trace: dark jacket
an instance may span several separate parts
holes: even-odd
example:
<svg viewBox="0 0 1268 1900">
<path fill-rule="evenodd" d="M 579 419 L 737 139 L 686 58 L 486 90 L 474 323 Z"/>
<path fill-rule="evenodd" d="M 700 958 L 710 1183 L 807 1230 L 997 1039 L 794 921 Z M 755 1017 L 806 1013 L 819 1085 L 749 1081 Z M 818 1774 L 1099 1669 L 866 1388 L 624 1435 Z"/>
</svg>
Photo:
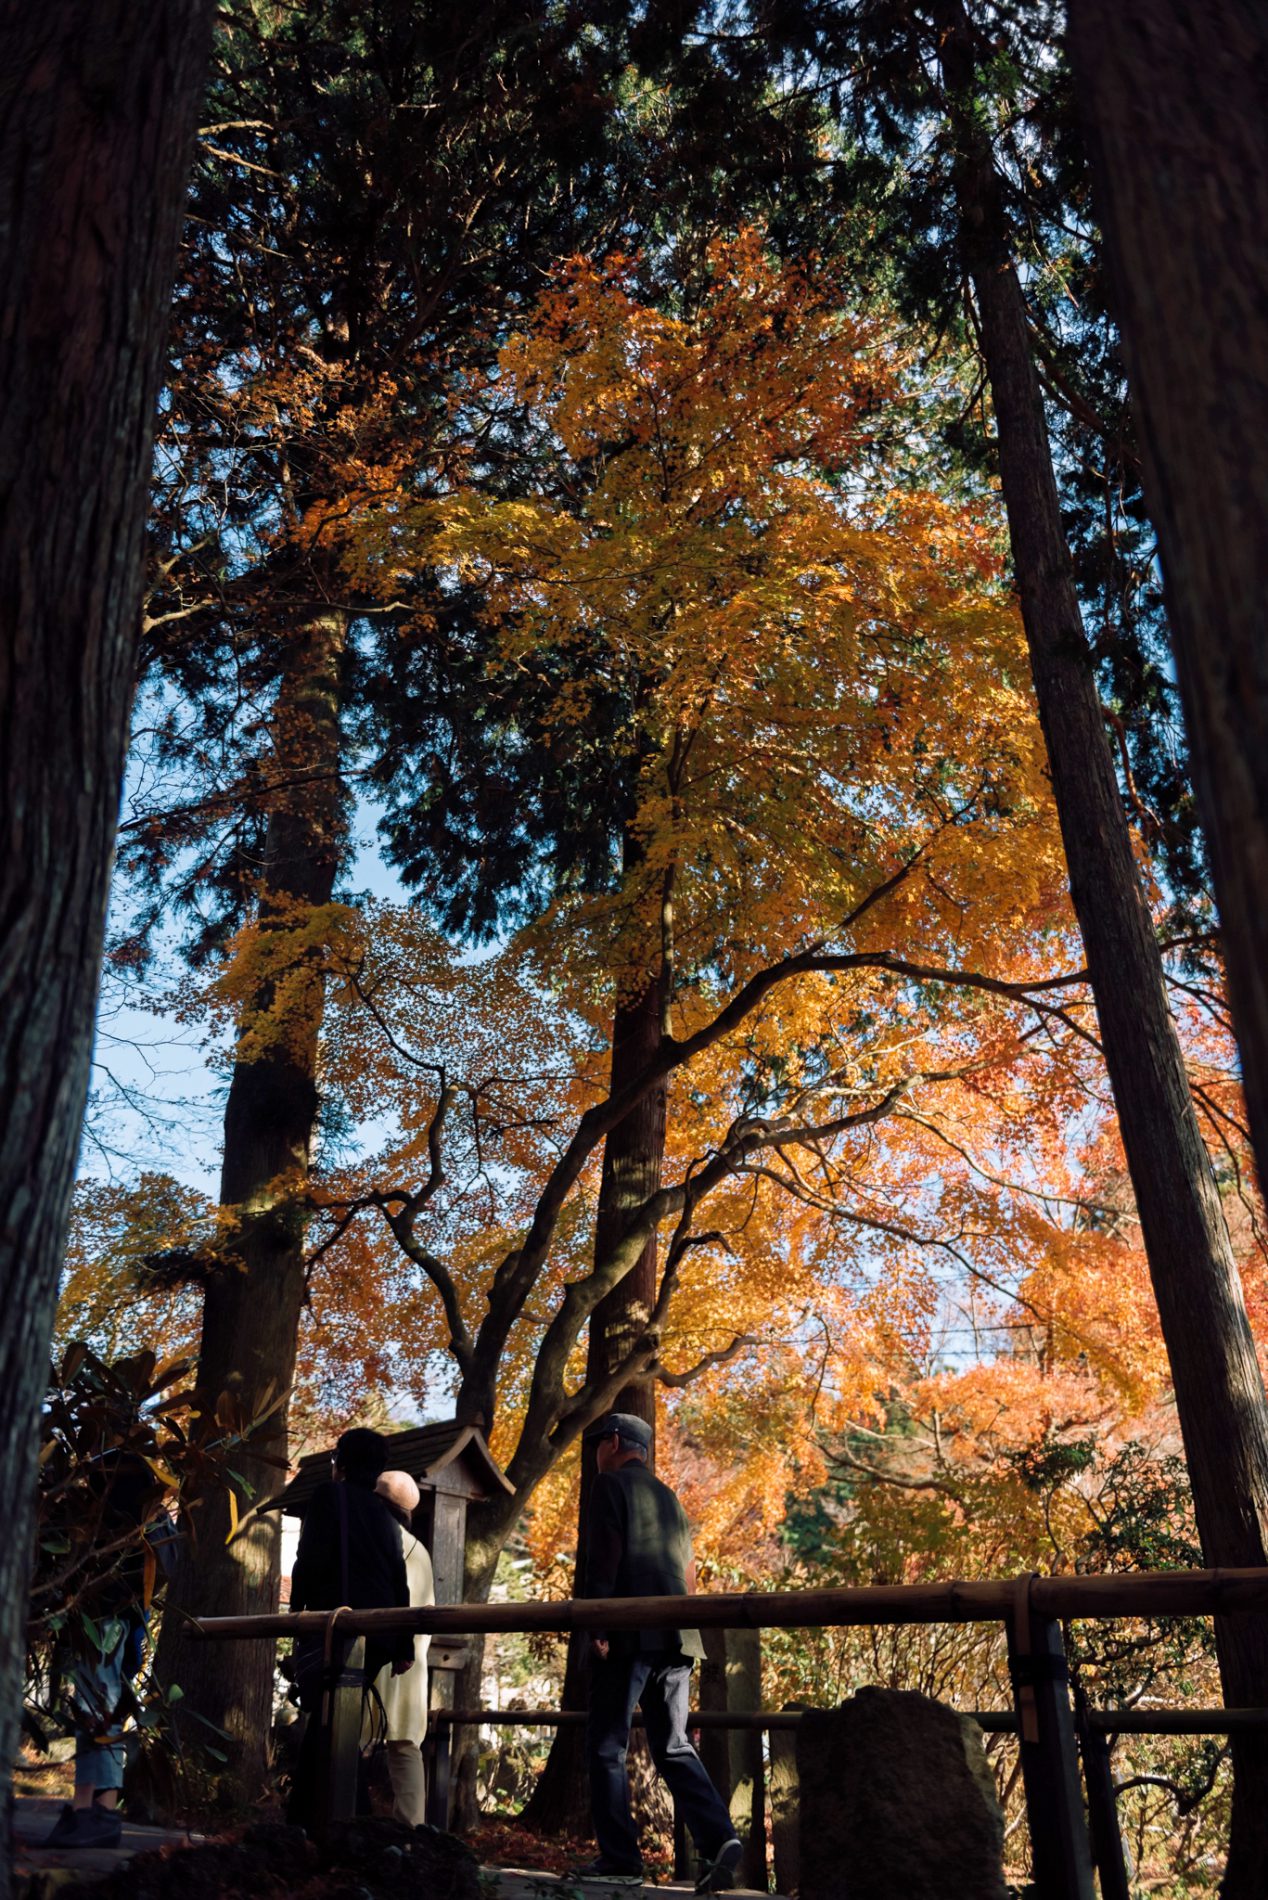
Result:
<svg viewBox="0 0 1268 1900">
<path fill-rule="evenodd" d="M 591 1598 L 686 1595 L 686 1575 L 692 1560 L 691 1539 L 686 1517 L 674 1492 L 636 1460 L 597 1476 L 591 1496 L 584 1594 Z M 613 1655 L 678 1653 L 691 1658 L 702 1658 L 705 1649 L 695 1629 L 612 1631 L 609 1638 Z"/>
<path fill-rule="evenodd" d="M 373 1489 L 354 1482 L 326 1482 L 317 1488 L 305 1512 L 291 1579 L 290 1609 L 328 1610 L 345 1604 L 353 1608 L 409 1607 L 409 1593 L 401 1533 L 386 1502 Z M 367 1646 L 367 1672 L 374 1662 L 373 1674 L 387 1661 L 413 1661 L 413 1636 L 405 1631 L 373 1639 Z"/>
</svg>

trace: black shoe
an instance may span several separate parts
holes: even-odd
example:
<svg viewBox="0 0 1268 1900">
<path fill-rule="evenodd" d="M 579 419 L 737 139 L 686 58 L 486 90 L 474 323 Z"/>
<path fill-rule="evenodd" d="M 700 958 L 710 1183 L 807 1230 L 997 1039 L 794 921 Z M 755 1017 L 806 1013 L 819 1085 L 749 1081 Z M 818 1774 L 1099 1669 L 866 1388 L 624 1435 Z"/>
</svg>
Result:
<svg viewBox="0 0 1268 1900">
<path fill-rule="evenodd" d="M 66 1802 L 62 1807 L 57 1820 L 52 1829 L 41 1844 L 47 1847 L 60 1846 L 64 1840 L 69 1839 L 75 1813 L 72 1803 Z"/>
<path fill-rule="evenodd" d="M 633 1888 L 642 1887 L 644 1877 L 642 1867 L 632 1868 L 623 1866 L 600 1855 L 598 1859 L 574 1871 L 577 1878 L 593 1882 L 605 1882 L 613 1886 Z"/>
<path fill-rule="evenodd" d="M 735 1887 L 735 1873 L 743 1854 L 742 1842 L 734 1837 L 723 1844 L 712 1861 L 705 1863 L 695 1885 L 695 1893 L 700 1894 L 729 1891 Z"/>
<path fill-rule="evenodd" d="M 66 1849 L 116 1848 L 121 1844 L 122 1818 L 118 1810 L 94 1805 L 88 1808 L 78 1809 L 67 1803 L 50 1833 L 43 1843 L 44 1847 Z"/>
</svg>

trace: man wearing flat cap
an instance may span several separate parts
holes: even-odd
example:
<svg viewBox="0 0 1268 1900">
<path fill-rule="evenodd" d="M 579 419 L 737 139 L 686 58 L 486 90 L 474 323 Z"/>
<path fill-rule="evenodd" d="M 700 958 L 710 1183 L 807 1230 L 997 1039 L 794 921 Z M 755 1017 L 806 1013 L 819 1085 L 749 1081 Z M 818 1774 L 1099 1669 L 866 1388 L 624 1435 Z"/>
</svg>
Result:
<svg viewBox="0 0 1268 1900">
<path fill-rule="evenodd" d="M 742 1851 L 728 1814 L 686 1732 L 691 1668 L 704 1652 L 698 1630 L 686 1629 L 597 1631 L 591 1637 L 591 1679 L 587 1742 L 592 1811 L 600 1858 L 585 1873 L 622 1885 L 642 1884 L 641 1852 L 631 1813 L 626 1760 L 633 1710 L 642 1707 L 652 1759 L 672 1793 L 704 1863 L 696 1892 L 729 1891 Z M 585 1571 L 587 1597 L 686 1596 L 694 1587 L 694 1563 L 687 1520 L 676 1495 L 648 1469 L 652 1427 L 634 1415 L 612 1411 L 595 1422 L 584 1435 L 594 1445 L 598 1474 L 591 1497 Z"/>
</svg>

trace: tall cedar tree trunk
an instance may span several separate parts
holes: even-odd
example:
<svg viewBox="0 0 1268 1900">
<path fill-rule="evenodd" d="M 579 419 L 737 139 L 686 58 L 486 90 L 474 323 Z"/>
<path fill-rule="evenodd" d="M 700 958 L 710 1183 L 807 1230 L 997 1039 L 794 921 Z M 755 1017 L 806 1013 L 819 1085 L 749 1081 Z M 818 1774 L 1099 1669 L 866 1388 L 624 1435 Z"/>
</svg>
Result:
<svg viewBox="0 0 1268 1900">
<path fill-rule="evenodd" d="M 1205 1561 L 1213 1566 L 1263 1565 L 1268 1559 L 1268 1407 L 1216 1184 L 1200 1134 L 1107 738 L 1062 525 L 1041 394 L 1031 354 L 1026 305 L 1011 256 L 1007 218 L 988 142 L 972 112 L 976 70 L 969 25 L 959 0 L 941 8 L 943 71 L 953 134 L 962 251 L 974 289 L 997 426 L 1000 469 L 1019 595 L 1070 877 L 1110 1077 L 1168 1355 Z M 1262 1899 L 1268 1874 L 1268 1743 L 1234 1743 L 1235 1799 L 1225 1900 Z M 1217 1644 L 1226 1703 L 1259 1706 L 1268 1704 L 1268 1620 L 1245 1617 L 1216 1620 Z"/>
<path fill-rule="evenodd" d="M 1070 44 L 1094 160 L 1094 181 L 1142 449 L 1146 495 L 1160 542 L 1165 592 L 1204 828 L 1210 851 L 1260 1181 L 1268 1181 L 1268 941 L 1263 897 L 1268 888 L 1268 248 L 1268 10 L 1251 0 L 1070 0 Z"/>
<path fill-rule="evenodd" d="M 0 771 L 4 816 L 0 869 L 0 1287 L 0 1522 L 0 1756 L 6 1778 L 16 1750 L 23 1670 L 35 1441 L 88 1076 L 111 861 L 133 688 L 142 583 L 143 534 L 157 395 L 188 166 L 210 41 L 212 9 L 204 0 L 172 0 L 158 9 L 123 0 L 63 0 L 55 9 L 6 0 L 0 6 Z M 0 1828 L 0 1894 L 10 1891 L 9 1828 Z"/>
<path fill-rule="evenodd" d="M 261 1421 L 232 1462 L 261 1500 L 281 1489 L 287 1457 L 287 1396 L 293 1379 L 304 1296 L 305 1189 L 318 1111 L 317 1061 L 323 999 L 321 971 L 315 966 L 310 980 L 270 1027 L 267 1042 L 235 1061 L 225 1115 L 220 1203 L 236 1215 L 237 1225 L 206 1285 L 197 1384 L 220 1420 L 241 1427 Z M 221 1484 L 187 1500 L 190 1544 L 169 1589 L 157 1664 L 160 1680 L 180 1683 L 188 1710 L 226 1732 L 235 1746 L 230 1783 L 248 1800 L 262 1781 L 272 1717 L 273 1650 L 268 1644 L 199 1645 L 182 1638 L 180 1614 L 247 1615 L 273 1611 L 278 1599 L 280 1523 L 277 1513 L 254 1517 L 231 1539 L 228 1491 Z M 340 725 L 341 675 L 348 616 L 331 610 L 294 635 L 274 714 L 275 769 L 282 789 L 268 819 L 259 908 L 260 926 L 285 929 L 296 907 L 330 903 L 344 839 Z M 257 1033 L 275 1001 L 269 985 L 254 998 L 242 1034 Z"/>
<path fill-rule="evenodd" d="M 659 1188 L 665 1138 L 666 1096 L 663 1084 L 648 1092 L 606 1139 L 593 1256 L 599 1262 L 619 1236 L 629 1215 Z M 657 1246 L 653 1236 L 630 1273 L 603 1298 L 590 1319 L 586 1378 L 603 1379 L 632 1348 L 645 1328 L 656 1298 Z M 547 1835 L 588 1833 L 591 1822 L 583 1729 L 572 1727 L 557 1730 L 545 1768 L 523 1814 L 524 1821 Z M 658 1050 L 661 1035 L 662 983 L 653 981 L 634 999 L 617 1006 L 613 1027 L 610 1093 L 616 1093 L 645 1069 Z M 589 1670 L 587 1638 L 574 1636 L 569 1643 L 561 1707 L 572 1710 L 586 1708 Z M 574 1595 L 584 1595 L 589 1499 L 596 1471 L 592 1448 L 582 1450 Z M 625 1386 L 613 1407 L 642 1418 L 655 1429 L 655 1390 L 648 1382 Z"/>
</svg>

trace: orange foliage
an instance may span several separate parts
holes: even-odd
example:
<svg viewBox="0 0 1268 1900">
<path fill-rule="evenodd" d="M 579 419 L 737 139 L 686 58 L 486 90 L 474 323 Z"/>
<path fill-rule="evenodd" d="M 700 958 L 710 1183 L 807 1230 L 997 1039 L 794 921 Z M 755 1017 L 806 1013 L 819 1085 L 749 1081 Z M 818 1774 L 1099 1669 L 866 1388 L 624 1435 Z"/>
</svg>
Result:
<svg viewBox="0 0 1268 1900">
<path fill-rule="evenodd" d="M 942 1268 L 993 1275 L 1005 1301 L 1060 1231 L 1043 1208 L 1071 1109 L 1087 1100 L 1086 1001 L 1077 983 L 1045 1008 L 1034 988 L 1074 962 L 1063 868 L 1015 609 L 1002 586 L 994 517 L 880 473 L 878 436 L 918 402 L 912 371 L 849 306 L 828 270 L 778 267 L 752 232 L 714 249 L 711 283 L 690 317 L 642 303 L 624 264 L 575 264 L 504 353 L 496 377 L 465 389 L 455 412 L 478 432 L 507 410 L 538 439 L 542 474 L 534 492 L 503 501 L 461 484 L 430 500 L 348 471 L 360 499 L 341 513 L 344 561 L 357 584 L 389 594 L 423 560 L 478 588 L 504 664 L 528 671 L 573 652 L 549 717 L 562 733 L 592 726 L 600 696 L 638 709 L 606 742 L 637 758 L 638 799 L 625 877 L 612 893 L 561 892 L 549 912 L 483 963 L 464 964 L 416 919 L 376 907 L 336 956 L 331 1055 L 355 1102 L 398 1105 L 383 1149 L 325 1184 L 331 1210 L 377 1207 L 394 1225 L 379 1241 L 390 1255 L 407 1225 L 419 1266 L 451 1299 L 425 1335 L 433 1348 L 480 1337 L 490 1293 L 514 1269 L 557 1156 L 603 1098 L 613 995 L 659 965 L 670 977 L 666 1193 L 646 1219 L 672 1241 L 647 1369 L 676 1390 L 725 1360 L 768 1393 L 769 1425 L 744 1462 L 746 1507 L 769 1526 L 794 1415 L 812 1471 L 811 1423 L 874 1408 L 878 1381 L 936 1327 Z M 594 1137 L 555 1211 L 527 1303 L 500 1345 L 496 1432 L 529 1496 L 596 1397 L 582 1387 L 579 1308 L 564 1378 L 544 1393 L 540 1344 L 570 1289 L 603 1288 L 589 1249 L 600 1140 Z M 440 1116 L 445 1174 L 415 1221 L 410 1198 L 430 1172 Z M 557 1511 L 540 1495 L 537 1538 L 558 1543 Z"/>
<path fill-rule="evenodd" d="M 919 379 L 825 267 L 783 268 L 751 232 L 714 248 L 711 279 L 693 311 L 672 315 L 639 299 L 627 265 L 577 262 L 545 296 L 491 378 L 464 386 L 453 409 L 459 445 L 430 491 L 347 456 L 339 506 L 312 511 L 303 532 L 332 541 L 356 586 L 388 597 L 422 563 L 478 589 L 502 666 L 561 680 L 549 725 L 629 754 L 639 792 L 624 876 L 611 892 L 561 891 L 545 915 L 477 961 L 462 955 L 417 912 L 380 903 L 327 907 L 242 933 L 212 1003 L 238 1017 L 250 997 L 320 982 L 326 998 L 323 1073 L 369 1151 L 329 1158 L 314 1183 L 312 1304 L 299 1375 L 307 1408 L 343 1418 L 384 1381 L 430 1410 L 477 1402 L 518 1487 L 511 1519 L 533 1498 L 527 1537 L 542 1576 L 555 1581 L 575 1533 L 571 1446 L 604 1394 L 585 1384 L 581 1342 L 588 1310 L 630 1261 L 592 1257 L 614 997 L 659 969 L 668 979 L 664 1188 L 630 1223 L 661 1240 L 662 1296 L 630 1373 L 664 1384 L 663 1466 L 683 1489 L 714 1575 L 737 1549 L 770 1559 L 786 1496 L 822 1479 L 826 1438 L 884 1432 L 897 1402 L 932 1447 L 915 1480 L 950 1500 L 938 1535 L 976 1568 L 1002 1558 L 1005 1503 L 1035 1561 L 1049 1530 L 1030 1517 L 1009 1460 L 1051 1437 L 1118 1432 L 1162 1393 L 1166 1371 L 1098 1059 L 1016 609 L 1002 584 L 994 500 L 966 508 L 886 460 L 894 435 L 919 429 Z M 1241 1176 L 1235 1068 L 1225 1023 L 1194 1001 L 1183 1026 L 1252 1241 L 1259 1215 Z M 468 483 L 482 432 L 510 415 L 540 447 L 537 486 L 508 501 Z M 595 730 L 600 702 L 634 709 L 617 731 Z M 1251 1307 L 1268 1297 L 1255 1267 Z"/>
</svg>

